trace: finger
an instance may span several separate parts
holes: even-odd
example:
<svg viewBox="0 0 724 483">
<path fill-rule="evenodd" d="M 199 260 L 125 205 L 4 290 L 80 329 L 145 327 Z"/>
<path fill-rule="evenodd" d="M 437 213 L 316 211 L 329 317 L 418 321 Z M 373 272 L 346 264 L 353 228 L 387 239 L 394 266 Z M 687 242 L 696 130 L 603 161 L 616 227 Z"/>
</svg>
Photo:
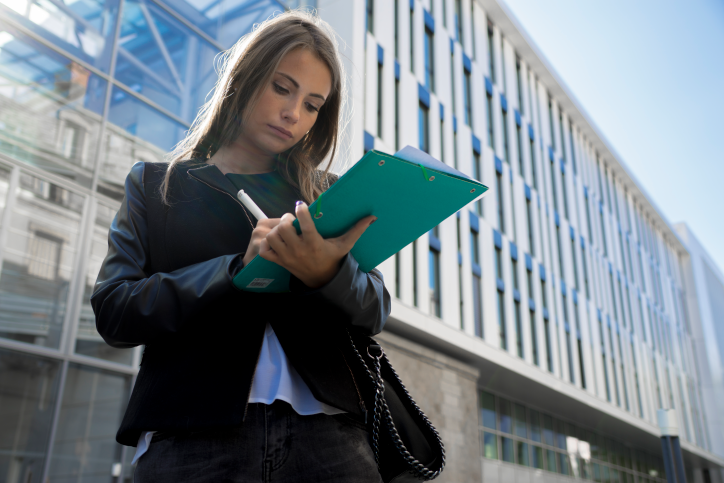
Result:
<svg viewBox="0 0 724 483">
<path fill-rule="evenodd" d="M 269 249 L 263 252 L 260 251 L 259 255 L 260 257 L 278 264 L 280 264 L 280 259 L 278 254 L 272 249 Z"/>
<path fill-rule="evenodd" d="M 281 218 L 271 218 L 267 219 L 263 219 L 258 221 L 256 227 L 254 228 L 265 228 L 269 230 L 275 227 L 281 222 Z"/>
<path fill-rule="evenodd" d="M 280 234 L 282 238 L 287 245 L 296 245 L 299 241 L 299 237 L 297 233 L 296 229 L 293 225 L 293 221 L 296 219 L 293 214 L 288 213 L 283 215 L 280 223 L 276 229 Z"/>
<path fill-rule="evenodd" d="M 268 244 L 270 248 L 278 253 L 284 253 L 286 249 L 286 245 L 284 241 L 276 228 L 269 233 L 265 239 Z"/>
<path fill-rule="evenodd" d="M 377 217 L 370 215 L 360 220 L 349 230 L 343 235 L 337 238 L 337 242 L 341 244 L 347 251 L 349 251 L 370 225 L 376 221 Z"/>
<path fill-rule="evenodd" d="M 302 233 L 302 237 L 312 241 L 317 237 L 321 237 L 318 232 L 315 225 L 306 203 L 300 202 L 295 209 L 296 214 Z"/>
</svg>

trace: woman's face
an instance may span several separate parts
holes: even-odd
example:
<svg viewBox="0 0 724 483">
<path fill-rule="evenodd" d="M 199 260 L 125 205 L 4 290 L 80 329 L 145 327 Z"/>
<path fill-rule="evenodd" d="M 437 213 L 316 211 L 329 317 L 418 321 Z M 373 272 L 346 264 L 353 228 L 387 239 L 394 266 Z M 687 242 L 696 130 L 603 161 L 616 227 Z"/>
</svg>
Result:
<svg viewBox="0 0 724 483">
<path fill-rule="evenodd" d="M 237 142 L 256 154 L 271 156 L 284 152 L 297 143 L 313 126 L 318 116 L 318 112 L 329 95 L 332 85 L 331 74 L 327 66 L 315 54 L 304 48 L 299 48 L 290 52 L 283 57 L 269 84 L 262 88 L 261 95 L 249 117 L 248 123 Z"/>
</svg>

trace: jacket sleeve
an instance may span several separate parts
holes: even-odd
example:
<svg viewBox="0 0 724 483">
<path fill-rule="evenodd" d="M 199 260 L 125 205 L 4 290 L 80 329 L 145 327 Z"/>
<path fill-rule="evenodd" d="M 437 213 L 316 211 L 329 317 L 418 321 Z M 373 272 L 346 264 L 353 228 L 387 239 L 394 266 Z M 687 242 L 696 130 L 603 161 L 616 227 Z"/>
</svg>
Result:
<svg viewBox="0 0 724 483">
<path fill-rule="evenodd" d="M 340 269 L 333 279 L 324 286 L 315 290 L 310 290 L 303 295 L 320 297 L 345 311 L 351 318 L 350 324 L 368 335 L 374 335 L 381 332 L 391 310 L 391 303 L 390 296 L 384 284 L 383 276 L 379 270 L 375 269 L 367 273 L 360 270 L 358 263 L 349 252 L 342 261 Z M 303 292 L 306 286 L 294 276 L 290 287 L 292 291 Z"/>
<path fill-rule="evenodd" d="M 109 231 L 107 255 L 101 267 L 91 298 L 91 304 L 95 313 L 97 330 L 109 345 L 119 348 L 128 348 L 158 340 L 178 332 L 187 320 L 216 298 L 233 290 L 232 278 L 242 267 L 243 253 L 219 257 L 167 273 L 149 273 L 149 248 L 145 193 L 143 183 L 144 163 L 137 163 L 132 168 L 125 182 L 125 197 Z"/>
</svg>

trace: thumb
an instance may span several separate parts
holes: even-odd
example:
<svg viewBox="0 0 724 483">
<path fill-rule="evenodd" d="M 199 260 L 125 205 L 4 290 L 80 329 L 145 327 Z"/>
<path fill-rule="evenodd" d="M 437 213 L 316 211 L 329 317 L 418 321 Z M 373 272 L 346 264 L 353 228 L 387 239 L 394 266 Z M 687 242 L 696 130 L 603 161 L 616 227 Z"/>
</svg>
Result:
<svg viewBox="0 0 724 483">
<path fill-rule="evenodd" d="M 343 235 L 337 239 L 345 246 L 345 248 L 349 251 L 370 225 L 376 221 L 377 217 L 370 215 L 360 220 L 349 230 Z"/>
</svg>

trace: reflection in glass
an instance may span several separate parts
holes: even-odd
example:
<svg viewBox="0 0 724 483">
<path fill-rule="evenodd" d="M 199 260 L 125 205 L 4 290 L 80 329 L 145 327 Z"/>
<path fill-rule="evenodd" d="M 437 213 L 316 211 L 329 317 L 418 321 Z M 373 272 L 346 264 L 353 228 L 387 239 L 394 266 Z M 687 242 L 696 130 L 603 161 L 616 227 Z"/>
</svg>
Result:
<svg viewBox="0 0 724 483">
<path fill-rule="evenodd" d="M 130 134 L 111 124 L 107 124 L 105 134 L 105 152 L 101 154 L 98 191 L 103 194 L 115 199 L 120 202 L 124 195 L 124 181 L 132 166 L 138 161 L 151 162 L 159 162 L 163 161 L 164 152 L 156 146 Z"/>
<path fill-rule="evenodd" d="M 482 390 L 480 395 L 481 413 L 481 420 L 484 427 L 492 429 L 496 429 L 495 396 Z"/>
<path fill-rule="evenodd" d="M 561 453 L 557 453 L 559 461 L 559 463 L 558 468 L 560 473 L 564 475 L 568 475 L 570 474 L 569 463 L 569 459 L 568 455 Z"/>
<path fill-rule="evenodd" d="M 0 349 L 0 425 L 0 481 L 9 482 L 39 483 L 41 479 L 57 391 L 60 363 L 50 360 Z"/>
<path fill-rule="evenodd" d="M 124 4 L 115 77 L 136 92 L 141 94 L 189 123 L 195 118 L 198 110 L 203 104 L 207 95 L 213 87 L 217 77 L 214 67 L 214 57 L 219 51 L 152 2 L 141 0 L 127 0 Z"/>
<path fill-rule="evenodd" d="M 94 368 L 71 364 L 68 369 L 50 466 L 49 480 L 53 482 L 106 482 L 111 481 L 112 464 L 121 462 L 121 446 L 114 441 L 130 392 L 130 376 L 116 374 Z"/>
<path fill-rule="evenodd" d="M 501 398 L 498 398 L 499 403 L 500 419 L 500 430 L 506 433 L 512 433 L 512 421 L 511 406 L 511 402 Z"/>
<path fill-rule="evenodd" d="M 547 450 L 546 448 L 545 452 L 546 460 L 546 468 L 547 470 L 552 472 L 556 472 L 556 452 L 552 450 Z"/>
<path fill-rule="evenodd" d="M 501 440 L 502 460 L 508 462 L 513 463 L 515 462 L 514 457 L 514 443 L 512 439 L 504 437 L 502 437 Z"/>
<path fill-rule="evenodd" d="M 265 0 L 166 0 L 165 2 L 192 24 L 226 48 L 230 47 L 243 35 L 251 30 L 253 25 L 266 19 L 275 13 L 282 13 L 285 5 L 292 9 L 298 6 L 313 4 L 308 0 L 293 0 L 289 1 Z"/>
<path fill-rule="evenodd" d="M 108 247 L 108 231 L 112 221 L 115 216 L 116 210 L 98 203 L 97 208 L 89 258 L 87 268 L 77 334 L 75 352 L 81 354 L 128 365 L 132 364 L 133 349 L 117 349 L 110 346 L 102 339 L 96 328 L 94 312 L 90 304 L 90 298 L 102 263 L 107 253 Z"/>
<path fill-rule="evenodd" d="M 541 442 L 540 414 L 536 411 L 530 409 L 530 428 L 531 434 L 530 439 L 536 442 Z"/>
<path fill-rule="evenodd" d="M 517 449 L 516 453 L 517 455 L 517 464 L 524 466 L 530 466 L 528 447 L 528 444 L 520 441 L 516 441 Z"/>
<path fill-rule="evenodd" d="M 151 143 L 166 152 L 182 139 L 187 127 L 180 124 L 118 87 L 113 86 L 109 115 L 109 121 L 125 130 L 129 133 Z"/>
<path fill-rule="evenodd" d="M 515 416 L 515 435 L 521 437 L 527 438 L 528 436 L 527 432 L 526 415 L 526 411 L 525 407 L 519 404 L 514 404 Z"/>
<path fill-rule="evenodd" d="M 118 11 L 119 0 L 0 0 L 0 11 L 47 40 L 85 62 L 103 71 L 109 71 L 113 39 Z"/>
<path fill-rule="evenodd" d="M 544 469 L 543 451 L 541 447 L 533 445 L 531 448 L 531 466 L 540 469 Z"/>
<path fill-rule="evenodd" d="M 90 186 L 96 153 L 107 83 L 81 66 L 27 37 L 0 21 L 0 152 L 59 175 L 67 177 L 85 186 Z"/>
<path fill-rule="evenodd" d="M 555 445 L 554 436 L 553 425 L 553 421 L 552 417 L 547 415 L 543 415 L 543 428 L 544 443 L 551 446 Z"/>
<path fill-rule="evenodd" d="M 21 173 L 19 186 L 14 194 L 16 199 L 10 222 L 0 277 L 0 336 L 42 346 L 58 348 L 66 310 L 69 286 L 75 264 L 81 214 L 84 201 L 83 197 L 36 177 Z"/>
<path fill-rule="evenodd" d="M 486 432 L 482 432 L 483 438 L 482 444 L 483 450 L 483 457 L 491 459 L 498 459 L 497 439 L 495 434 Z"/>
</svg>

